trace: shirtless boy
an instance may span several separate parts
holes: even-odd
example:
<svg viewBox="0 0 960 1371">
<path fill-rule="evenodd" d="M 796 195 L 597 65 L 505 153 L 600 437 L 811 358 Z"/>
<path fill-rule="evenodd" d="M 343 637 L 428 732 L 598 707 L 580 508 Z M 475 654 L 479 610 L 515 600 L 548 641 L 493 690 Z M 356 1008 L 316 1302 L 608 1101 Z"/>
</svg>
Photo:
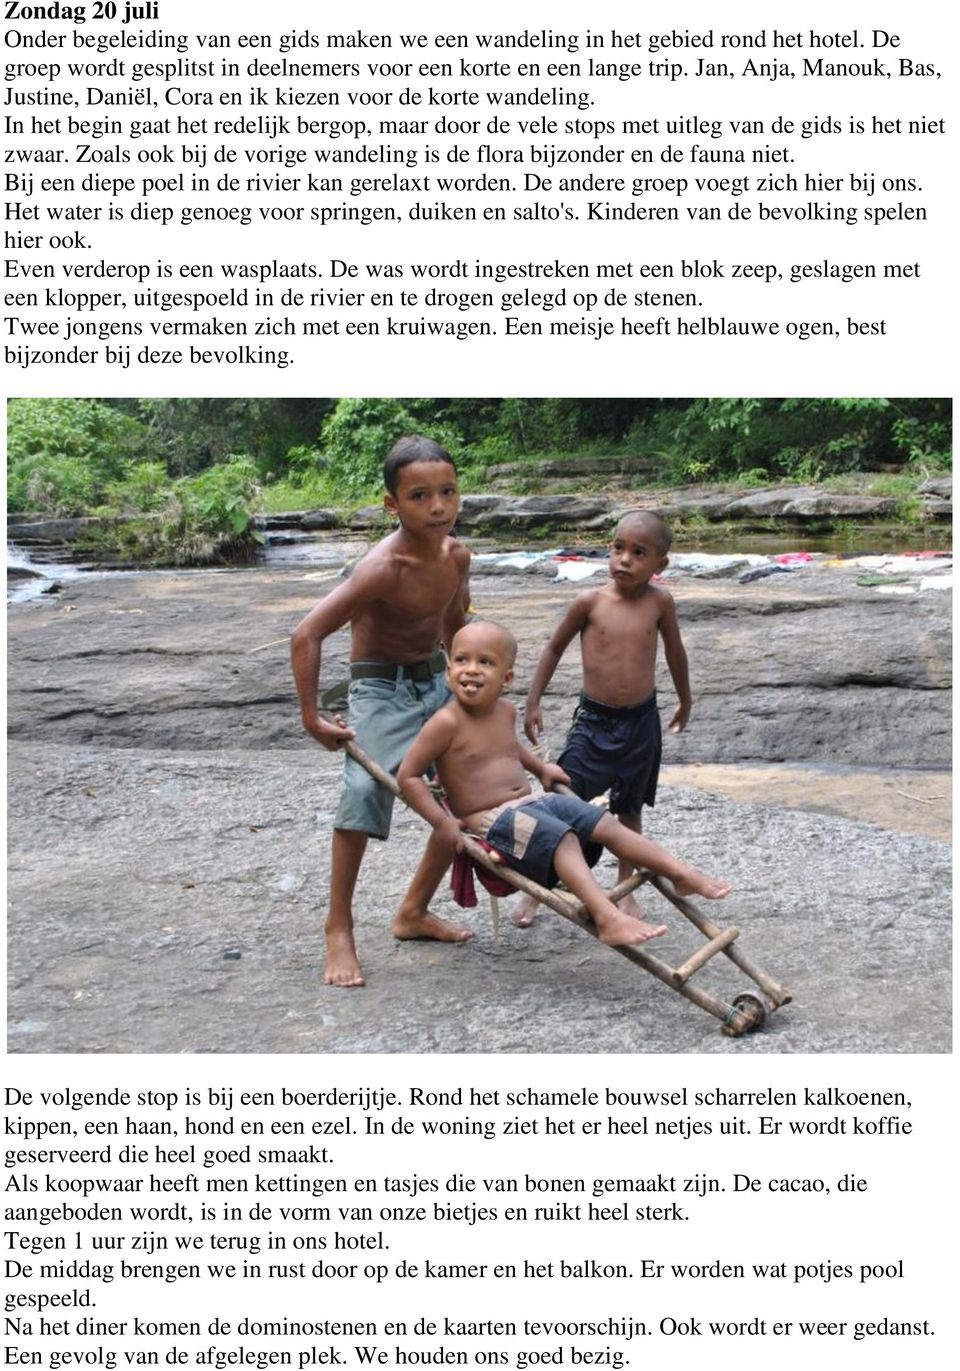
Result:
<svg viewBox="0 0 960 1371">
<path fill-rule="evenodd" d="M 570 774 L 573 791 L 587 801 L 610 790 L 610 809 L 630 831 L 640 833 L 642 805 L 654 805 L 661 755 L 661 731 L 655 691 L 655 671 L 658 635 L 663 639 L 666 659 L 679 701 L 669 725 L 671 733 L 683 731 L 692 705 L 686 654 L 680 636 L 673 597 L 650 581 L 667 566 L 671 537 L 669 528 L 656 513 L 638 510 L 628 513 L 618 523 L 610 549 L 609 580 L 604 586 L 583 592 L 575 598 L 542 653 L 527 696 L 524 731 L 535 745 L 543 731 L 542 695 L 570 641 L 580 634 L 584 687 L 559 763 Z M 527 898 L 512 917 L 521 927 L 533 922 L 537 902 Z M 640 910 L 631 894 L 619 907 L 637 917 Z M 628 865 L 621 862 L 620 879 L 630 874 Z"/>
<path fill-rule="evenodd" d="M 415 434 L 398 441 L 384 462 L 385 508 L 399 518 L 399 527 L 370 550 L 357 565 L 348 580 L 328 594 L 296 627 L 290 649 L 304 728 L 326 749 L 334 752 L 352 737 L 385 769 L 394 771 L 425 721 L 448 697 L 441 643 L 449 643 L 465 621 L 468 592 L 469 552 L 450 535 L 459 509 L 457 474 L 447 451 L 428 438 Z M 327 984 L 354 988 L 365 984 L 354 944 L 352 900 L 368 837 L 388 837 L 394 797 L 347 756 L 340 802 L 334 821 L 329 912 L 325 926 Z M 428 905 L 450 862 L 449 847 L 432 837 L 391 927 L 395 937 L 460 942 L 472 936 L 470 931 L 430 914 Z M 349 728 L 339 715 L 334 722 L 321 718 L 316 700 L 324 639 L 348 623 L 351 627 Z"/>
<path fill-rule="evenodd" d="M 682 863 L 662 848 L 617 821 L 612 814 L 575 797 L 555 794 L 533 795 L 525 770 L 537 777 L 545 789 L 570 780 L 561 766 L 546 764 L 518 743 L 515 708 L 500 697 L 513 678 L 516 643 L 509 631 L 487 621 L 475 621 L 460 630 L 452 642 L 447 677 L 454 698 L 425 724 L 401 765 L 397 778 L 405 798 L 433 826 L 435 838 L 451 853 L 461 849 L 463 829 L 480 836 L 503 857 L 505 863 L 549 888 L 560 880 L 583 902 L 596 926 L 600 940 L 613 946 L 641 943 L 667 932 L 664 925 L 653 926 L 620 911 L 589 873 L 605 845 L 631 870 L 641 866 L 669 877 L 679 893 L 722 898 L 730 887 Z M 452 813 L 444 812 L 422 777 L 435 764 Z"/>
</svg>

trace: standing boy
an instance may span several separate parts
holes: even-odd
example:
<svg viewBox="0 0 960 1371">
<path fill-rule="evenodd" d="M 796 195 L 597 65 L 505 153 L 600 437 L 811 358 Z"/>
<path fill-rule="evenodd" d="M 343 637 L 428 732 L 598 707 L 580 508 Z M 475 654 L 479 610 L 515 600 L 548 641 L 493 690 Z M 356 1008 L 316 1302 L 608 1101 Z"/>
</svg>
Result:
<svg viewBox="0 0 960 1371">
<path fill-rule="evenodd" d="M 542 653 L 528 692 L 525 714 L 525 733 L 536 744 L 543 730 L 541 697 L 570 641 L 580 634 L 584 688 L 559 762 L 576 794 L 587 801 L 610 790 L 610 809 L 629 830 L 642 832 L 641 807 L 654 804 L 661 757 L 661 729 L 655 691 L 655 672 L 658 636 L 663 638 L 666 659 L 679 701 L 669 725 L 671 733 L 684 730 L 692 704 L 686 655 L 680 636 L 674 601 L 666 590 L 652 584 L 652 578 L 667 566 L 672 534 L 656 512 L 631 511 L 619 521 L 610 549 L 609 580 L 604 586 L 583 592 L 574 599 Z M 532 922 L 538 905 L 527 898 L 513 917 L 523 927 Z M 639 918 L 640 910 L 631 894 L 621 904 L 621 909 Z M 620 880 L 631 874 L 629 863 L 620 862 Z"/>
<path fill-rule="evenodd" d="M 508 631 L 491 622 L 473 621 L 457 634 L 451 646 L 448 673 L 453 699 L 424 725 L 401 765 L 397 778 L 405 798 L 433 827 L 438 840 L 452 852 L 461 847 L 463 828 L 483 838 L 510 866 L 543 885 L 552 887 L 560 879 L 585 904 L 601 941 L 613 946 L 636 945 L 667 932 L 665 925 L 650 925 L 621 911 L 595 881 L 589 870 L 605 845 L 632 871 L 641 866 L 669 877 L 679 894 L 697 893 L 708 898 L 723 898 L 730 886 L 683 863 L 664 849 L 617 822 L 610 813 L 574 796 L 551 793 L 533 795 L 524 770 L 536 775 L 546 789 L 569 779 L 561 767 L 544 763 L 517 743 L 514 707 L 500 697 L 512 678 L 517 644 Z M 422 777 L 434 763 L 450 809 L 441 808 Z"/>
<path fill-rule="evenodd" d="M 304 728 L 326 749 L 333 752 L 355 735 L 366 752 L 388 770 L 395 770 L 424 723 L 448 697 L 442 643 L 449 643 L 465 621 L 468 592 L 469 552 L 450 535 L 460 507 L 456 472 L 451 458 L 439 444 L 417 434 L 399 440 L 384 462 L 385 508 L 399 518 L 399 527 L 364 555 L 346 582 L 335 589 L 300 622 L 291 639 L 292 662 Z M 347 756 L 341 800 L 334 821 L 329 912 L 325 926 L 327 984 L 354 988 L 365 984 L 354 944 L 352 900 L 368 837 L 388 837 L 394 797 Z M 391 927 L 395 937 L 460 942 L 472 936 L 471 931 L 433 916 L 427 907 L 449 864 L 450 852 L 432 837 Z M 317 695 L 323 641 L 349 622 L 351 631 L 349 713 L 350 728 L 339 715 L 333 723 L 319 717 Z"/>
</svg>

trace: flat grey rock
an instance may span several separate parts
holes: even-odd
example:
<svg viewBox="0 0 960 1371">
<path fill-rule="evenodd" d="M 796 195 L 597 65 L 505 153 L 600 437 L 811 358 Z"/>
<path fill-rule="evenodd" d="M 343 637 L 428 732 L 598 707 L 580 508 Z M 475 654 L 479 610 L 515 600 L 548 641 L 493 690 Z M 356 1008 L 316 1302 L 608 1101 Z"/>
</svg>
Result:
<svg viewBox="0 0 960 1371">
<path fill-rule="evenodd" d="M 321 936 L 340 763 L 302 734 L 288 662 L 288 633 L 337 578 L 321 581 L 289 570 L 121 575 L 68 582 L 57 601 L 13 605 L 9 617 L 9 1045 L 12 1052 L 910 1052 L 950 1050 L 950 846 L 847 818 L 664 787 L 646 825 L 649 835 L 735 884 L 732 896 L 706 910 L 718 924 L 740 926 L 742 948 L 796 994 L 763 1033 L 734 1041 L 721 1037 L 714 1020 L 556 916 L 544 913 L 531 930 L 517 930 L 505 916 L 495 939 L 485 906 L 464 916 L 477 935 L 468 944 L 396 943 L 388 926 L 422 850 L 426 827 L 401 809 L 390 842 L 371 845 L 358 888 L 356 930 L 368 988 L 341 992 L 322 985 Z M 672 586 L 693 671 L 695 707 L 688 731 L 665 739 L 667 762 L 782 758 L 818 766 L 948 766 L 950 730 L 950 597 L 885 597 L 857 585 L 854 567 L 816 568 L 750 585 L 682 582 Z M 531 577 L 475 578 L 472 598 L 519 633 L 518 699 L 549 632 L 578 588 Z M 580 683 L 575 649 L 569 650 L 544 701 L 548 738 L 557 756 Z M 671 933 L 658 950 L 675 965 L 700 938 L 651 891 L 647 907 L 666 914 Z M 719 958 L 702 981 L 726 999 L 751 987 L 743 974 Z M 324 684 L 345 675 L 347 637 L 339 633 L 324 652 Z M 660 700 L 665 721 L 673 706 L 666 675 Z M 435 908 L 459 918 L 445 890 Z"/>
</svg>

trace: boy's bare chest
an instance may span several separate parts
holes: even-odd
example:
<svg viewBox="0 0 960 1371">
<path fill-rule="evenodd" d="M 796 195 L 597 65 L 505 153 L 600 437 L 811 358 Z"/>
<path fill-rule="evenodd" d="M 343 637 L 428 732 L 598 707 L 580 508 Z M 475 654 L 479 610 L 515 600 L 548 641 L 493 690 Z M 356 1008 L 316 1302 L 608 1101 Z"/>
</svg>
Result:
<svg viewBox="0 0 960 1371">
<path fill-rule="evenodd" d="M 413 662 L 429 657 L 438 644 L 444 614 L 458 593 L 460 577 L 454 558 L 445 558 L 436 562 L 403 564 L 389 577 L 380 595 L 360 607 L 352 618 L 352 656 L 354 660 L 368 659 L 395 662 Z"/>
<path fill-rule="evenodd" d="M 479 720 L 466 719 L 460 723 L 452 749 L 458 770 L 473 769 L 488 764 L 492 758 L 518 756 L 518 746 L 514 724 L 511 718 L 487 716 Z"/>
<path fill-rule="evenodd" d="M 619 651 L 624 653 L 647 652 L 655 648 L 659 622 L 659 605 L 654 601 L 636 602 L 612 599 L 599 601 L 592 612 L 583 634 L 584 647 L 596 651 Z"/>
<path fill-rule="evenodd" d="M 447 558 L 441 563 L 404 566 L 400 568 L 388 600 L 382 601 L 382 610 L 388 614 L 394 613 L 407 618 L 418 618 L 434 614 L 441 615 L 454 598 L 460 579 L 457 568 L 452 558 Z"/>
<path fill-rule="evenodd" d="M 400 565 L 379 598 L 370 601 L 354 618 L 354 631 L 366 624 L 379 635 L 401 649 L 407 635 L 420 629 L 434 635 L 446 610 L 456 596 L 460 582 L 459 572 L 452 557 L 436 563 Z"/>
</svg>

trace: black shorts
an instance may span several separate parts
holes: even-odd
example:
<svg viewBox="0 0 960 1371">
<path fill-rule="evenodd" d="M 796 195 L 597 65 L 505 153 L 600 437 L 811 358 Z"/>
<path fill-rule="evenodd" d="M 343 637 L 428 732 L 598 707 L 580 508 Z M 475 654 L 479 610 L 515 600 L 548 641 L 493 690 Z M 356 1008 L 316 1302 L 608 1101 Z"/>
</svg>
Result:
<svg viewBox="0 0 960 1371">
<path fill-rule="evenodd" d="M 558 764 L 569 774 L 573 791 L 586 801 L 610 791 L 609 810 L 615 814 L 639 814 L 644 805 L 654 806 L 662 751 L 661 725 L 655 694 L 639 705 L 627 708 L 611 707 L 582 694 Z"/>
</svg>

